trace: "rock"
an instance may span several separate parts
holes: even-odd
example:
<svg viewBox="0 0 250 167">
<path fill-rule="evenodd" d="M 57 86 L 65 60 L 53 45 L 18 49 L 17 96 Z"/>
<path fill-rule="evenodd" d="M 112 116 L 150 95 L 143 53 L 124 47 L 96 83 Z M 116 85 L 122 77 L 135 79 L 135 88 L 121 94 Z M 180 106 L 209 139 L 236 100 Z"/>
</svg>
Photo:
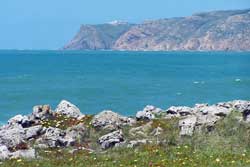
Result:
<svg viewBox="0 0 250 167">
<path fill-rule="evenodd" d="M 73 104 L 65 100 L 62 100 L 58 106 L 57 107 L 55 111 L 56 113 L 61 114 L 68 117 L 79 118 L 77 117 L 84 115 L 80 112 L 79 108 L 78 108 Z"/>
<path fill-rule="evenodd" d="M 146 134 L 151 130 L 152 126 L 152 122 L 148 122 L 147 124 L 137 127 L 133 128 L 130 129 L 129 132 L 130 135 L 135 137 L 139 138 L 143 137 L 141 138 L 145 138 L 149 135 Z"/>
<path fill-rule="evenodd" d="M 170 114 L 178 116 L 176 117 L 183 116 L 191 115 L 193 111 L 192 108 L 184 106 L 177 107 L 173 106 L 166 110 L 167 114 Z"/>
<path fill-rule="evenodd" d="M 41 120 L 49 119 L 53 118 L 53 113 L 49 105 L 37 105 L 39 106 L 34 106 L 33 108 L 33 112 L 30 117 L 30 121 L 31 120 L 35 122 L 37 122 Z"/>
<path fill-rule="evenodd" d="M 231 102 L 232 105 L 234 109 L 239 111 L 242 112 L 246 109 L 250 107 L 250 101 L 239 100 L 235 100 Z"/>
<path fill-rule="evenodd" d="M 140 145 L 144 145 L 148 143 L 148 140 L 144 139 L 140 140 L 135 140 L 129 141 L 127 146 L 128 148 L 132 148 L 136 147 Z"/>
<path fill-rule="evenodd" d="M 135 123 L 135 122 L 136 121 L 131 118 L 125 117 L 118 114 L 112 111 L 108 110 L 105 110 L 103 111 L 97 115 L 92 119 L 91 124 L 96 128 L 100 128 L 109 129 L 111 130 L 118 129 L 118 127 L 126 125 L 131 125 Z"/>
<path fill-rule="evenodd" d="M 67 145 L 67 141 L 64 138 L 66 134 L 65 131 L 62 130 L 58 128 L 56 128 L 50 127 L 46 129 L 44 135 L 43 135 L 38 139 L 36 141 L 36 146 L 39 147 L 52 148 L 59 147 L 63 147 Z"/>
<path fill-rule="evenodd" d="M 138 111 L 136 115 L 136 119 L 139 120 L 151 120 L 155 118 L 155 115 L 161 114 L 163 111 L 162 109 L 158 108 L 155 107 L 151 105 L 147 105 L 143 110 L 144 111 Z"/>
<path fill-rule="evenodd" d="M 32 123 L 27 116 L 17 115 L 15 116 L 8 121 L 8 125 L 11 126 L 18 124 L 22 125 L 21 126 L 25 128 L 25 127 L 29 127 L 33 124 Z"/>
<path fill-rule="evenodd" d="M 25 140 L 30 140 L 28 139 L 36 138 L 42 134 L 44 129 L 42 126 L 43 125 L 36 125 L 38 126 L 33 126 L 28 128 L 24 128 L 25 136 Z"/>
<path fill-rule="evenodd" d="M 206 103 L 202 103 L 200 104 L 195 104 L 195 107 L 193 108 L 199 109 L 200 108 L 207 107 L 209 105 Z"/>
<path fill-rule="evenodd" d="M 223 117 L 228 116 L 226 115 L 230 114 L 231 110 L 224 107 L 220 107 L 215 105 L 211 106 L 210 106 L 199 108 L 198 110 L 204 114 L 204 115 L 209 114 L 210 114 Z"/>
<path fill-rule="evenodd" d="M 7 147 L 8 146 L 2 145 L 0 145 L 0 160 L 4 160 L 9 158 L 10 152 Z"/>
<path fill-rule="evenodd" d="M 194 116 L 190 116 L 186 118 L 179 121 L 180 133 L 181 136 L 192 136 L 194 131 L 196 122 L 197 122 L 197 118 Z"/>
<path fill-rule="evenodd" d="M 233 107 L 231 102 L 219 102 L 221 103 L 217 103 L 216 106 L 221 107 L 227 108 L 228 109 L 232 109 Z"/>
<path fill-rule="evenodd" d="M 15 125 L 17 126 L 6 127 L 6 129 L 2 129 L 0 132 L 0 144 L 5 145 L 9 148 L 12 148 L 22 143 L 25 143 L 25 132 L 21 125 Z"/>
<path fill-rule="evenodd" d="M 3 129 L 0 130 L 0 144 L 6 145 L 9 148 L 13 148 L 18 145 L 21 144 L 25 143 L 29 140 L 37 137 L 41 134 L 43 129 L 41 125 L 39 125 L 27 128 L 24 128 L 20 125 L 14 125 L 16 126 L 7 127 Z"/>
<path fill-rule="evenodd" d="M 13 158 L 19 158 L 32 159 L 36 158 L 36 154 L 34 149 L 30 149 L 26 150 L 19 150 L 10 154 L 10 157 Z"/>
<path fill-rule="evenodd" d="M 69 146 L 73 146 L 78 142 L 82 142 L 82 141 L 84 137 L 85 135 L 86 137 L 86 129 L 84 124 L 82 123 L 79 124 L 75 126 L 71 127 L 69 127 L 66 131 L 65 140 L 67 141 L 67 145 Z"/>
<path fill-rule="evenodd" d="M 250 122 L 250 105 L 249 107 L 244 109 L 242 113 L 243 120 L 247 122 Z"/>
<path fill-rule="evenodd" d="M 118 145 L 123 142 L 124 142 L 124 138 L 123 134 L 121 130 L 116 130 L 118 131 L 115 131 L 111 133 L 105 135 L 99 138 L 98 143 L 100 144 L 102 149 L 107 149 Z"/>
</svg>

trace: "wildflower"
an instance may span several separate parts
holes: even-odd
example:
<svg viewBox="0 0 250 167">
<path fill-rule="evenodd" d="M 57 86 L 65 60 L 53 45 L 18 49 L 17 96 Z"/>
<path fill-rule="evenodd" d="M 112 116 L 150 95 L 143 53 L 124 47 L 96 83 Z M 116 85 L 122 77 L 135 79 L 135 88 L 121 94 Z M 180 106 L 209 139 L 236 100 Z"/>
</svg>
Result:
<svg viewBox="0 0 250 167">
<path fill-rule="evenodd" d="M 139 160 L 135 159 L 134 162 L 137 162 Z"/>
<path fill-rule="evenodd" d="M 17 162 L 22 162 L 22 159 L 18 159 Z"/>
<path fill-rule="evenodd" d="M 189 147 L 186 145 L 183 147 L 186 149 Z"/>
<path fill-rule="evenodd" d="M 216 158 L 216 162 L 220 162 L 220 159 L 218 158 Z"/>
<path fill-rule="evenodd" d="M 236 162 L 234 161 L 233 159 L 231 162 L 232 164 Z"/>
<path fill-rule="evenodd" d="M 241 155 L 244 157 L 247 155 L 244 153 Z"/>
<path fill-rule="evenodd" d="M 70 158 L 69 161 L 72 161 L 73 159 L 74 158 Z"/>
</svg>

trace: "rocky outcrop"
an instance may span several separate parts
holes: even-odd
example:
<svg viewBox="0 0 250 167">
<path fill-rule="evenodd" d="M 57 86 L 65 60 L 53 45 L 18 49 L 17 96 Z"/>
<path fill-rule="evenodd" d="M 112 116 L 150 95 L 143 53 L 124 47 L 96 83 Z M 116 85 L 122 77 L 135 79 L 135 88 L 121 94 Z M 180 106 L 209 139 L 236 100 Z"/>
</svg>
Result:
<svg viewBox="0 0 250 167">
<path fill-rule="evenodd" d="M 99 138 L 98 143 L 101 145 L 102 149 L 105 149 L 113 147 L 118 145 L 123 142 L 124 142 L 125 139 L 124 138 L 123 134 L 121 130 L 116 130 L 118 131 L 115 131 L 111 133 L 105 135 Z"/>
<path fill-rule="evenodd" d="M 64 101 L 60 103 L 54 112 L 49 105 L 43 105 L 35 106 L 31 115 L 26 116 L 18 115 L 10 119 L 6 125 L 0 127 L 0 160 L 15 158 L 37 158 L 36 149 L 50 148 L 57 149 L 68 148 L 74 152 L 84 150 L 93 152 L 114 147 L 128 147 L 132 148 L 149 143 L 160 144 L 167 143 L 172 143 L 173 139 L 177 136 L 178 140 L 185 139 L 185 136 L 192 136 L 197 133 L 203 134 L 203 132 L 210 135 L 216 132 L 216 128 L 221 125 L 220 121 L 226 120 L 237 121 L 233 123 L 240 123 L 236 126 L 249 126 L 250 118 L 250 101 L 236 100 L 232 101 L 218 103 L 214 105 L 202 104 L 197 104 L 193 107 L 181 106 L 173 106 L 165 110 L 149 105 L 144 108 L 143 111 L 138 112 L 135 117 L 128 117 L 122 116 L 112 111 L 106 110 L 94 116 L 86 115 L 82 114 L 78 108 L 70 102 Z M 236 115 L 237 118 L 231 118 Z"/>
<path fill-rule="evenodd" d="M 245 10 L 214 11 L 205 13 L 198 13 L 191 16 L 147 21 L 141 24 L 132 25 L 128 24 L 122 24 L 114 25 L 110 24 L 96 25 L 83 25 L 78 33 L 71 42 L 64 47 L 64 49 L 83 50 L 115 50 L 150 51 L 196 50 L 201 51 L 209 51 L 213 50 L 220 51 L 225 51 L 229 50 L 234 51 L 250 51 L 250 9 Z"/>
<path fill-rule="evenodd" d="M 122 116 L 114 112 L 109 110 L 105 110 L 95 116 L 94 117 L 91 122 L 92 125 L 96 128 L 108 129 L 112 130 L 117 129 L 121 126 L 127 125 L 131 125 L 135 123 L 135 121 L 134 119 Z"/>
<path fill-rule="evenodd" d="M 78 108 L 73 104 L 65 100 L 62 100 L 58 106 L 57 107 L 55 111 L 57 113 L 68 117 L 72 117 L 76 118 L 83 115 L 80 111 L 80 109 Z"/>
</svg>

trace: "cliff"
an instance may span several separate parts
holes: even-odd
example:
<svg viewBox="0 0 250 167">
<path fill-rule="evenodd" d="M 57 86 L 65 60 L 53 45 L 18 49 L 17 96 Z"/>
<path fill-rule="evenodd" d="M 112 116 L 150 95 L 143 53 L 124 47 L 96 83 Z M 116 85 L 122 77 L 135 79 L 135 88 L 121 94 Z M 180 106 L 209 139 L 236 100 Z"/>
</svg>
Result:
<svg viewBox="0 0 250 167">
<path fill-rule="evenodd" d="M 223 51 L 227 50 L 236 51 L 250 51 L 250 9 L 244 10 L 217 11 L 193 14 L 192 16 L 148 21 L 141 24 L 113 24 L 91 25 L 83 25 L 78 33 L 71 42 L 64 47 L 64 49 L 73 50 L 121 50 L 144 51 L 162 51 L 181 50 L 218 51 Z"/>
</svg>

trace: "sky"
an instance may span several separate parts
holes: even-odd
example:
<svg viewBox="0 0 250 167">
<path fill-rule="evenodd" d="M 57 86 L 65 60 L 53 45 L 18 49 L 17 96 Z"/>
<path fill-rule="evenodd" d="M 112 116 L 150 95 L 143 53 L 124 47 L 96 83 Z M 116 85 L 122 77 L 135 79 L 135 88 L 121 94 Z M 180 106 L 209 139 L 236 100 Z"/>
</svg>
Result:
<svg viewBox="0 0 250 167">
<path fill-rule="evenodd" d="M 139 23 L 144 20 L 175 17 L 192 15 L 193 13 L 216 10 L 241 9 L 250 8 L 250 0 L 0 0 L 0 49 L 56 49 L 60 48 L 70 40 L 76 33 L 78 31 L 81 24 L 92 24 L 105 23 L 114 20 L 120 20 L 135 23 Z"/>
</svg>

